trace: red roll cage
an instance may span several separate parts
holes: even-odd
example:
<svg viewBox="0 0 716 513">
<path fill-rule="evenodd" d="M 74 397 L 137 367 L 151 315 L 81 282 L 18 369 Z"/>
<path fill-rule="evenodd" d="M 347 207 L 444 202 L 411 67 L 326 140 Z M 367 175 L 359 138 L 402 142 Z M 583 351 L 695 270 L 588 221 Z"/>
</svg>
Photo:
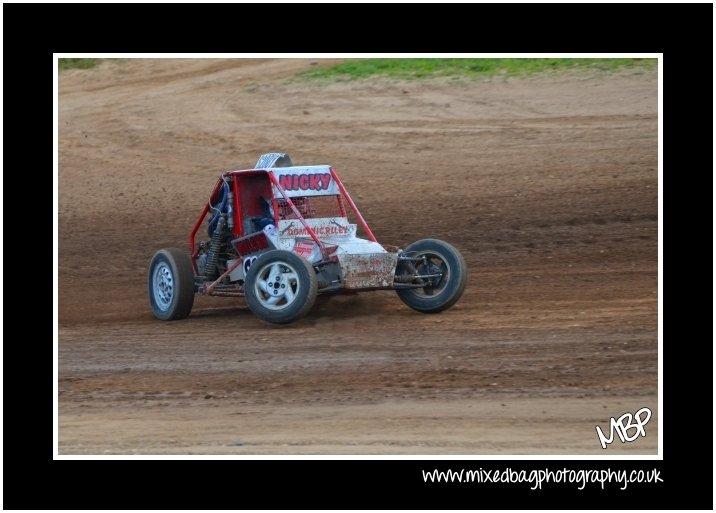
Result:
<svg viewBox="0 0 716 513">
<path fill-rule="evenodd" d="M 267 176 L 270 184 L 267 190 L 259 191 L 255 193 L 270 197 L 273 204 L 274 223 L 278 228 L 279 222 L 279 214 L 278 201 L 274 194 L 271 186 L 281 194 L 283 200 L 295 217 L 303 226 L 308 234 L 318 245 L 324 258 L 327 257 L 325 247 L 286 191 L 281 185 L 272 170 L 264 169 L 251 169 L 247 170 L 238 170 L 225 172 L 218 178 L 208 200 L 196 221 L 189 237 L 189 243 L 192 265 L 196 274 L 198 272 L 196 261 L 198 254 L 198 249 L 196 245 L 196 235 L 208 213 L 219 196 L 221 188 L 225 182 L 231 187 L 233 202 L 230 209 L 234 218 L 232 233 L 236 238 L 245 235 L 242 220 L 242 197 L 239 181 L 244 178 Z M 352 199 L 334 169 L 329 166 L 329 172 L 339 189 L 338 201 L 341 211 L 345 215 L 344 201 L 348 204 L 355 217 L 358 224 L 370 241 L 378 242 Z M 303 196 L 310 197 L 311 193 L 307 193 Z"/>
</svg>

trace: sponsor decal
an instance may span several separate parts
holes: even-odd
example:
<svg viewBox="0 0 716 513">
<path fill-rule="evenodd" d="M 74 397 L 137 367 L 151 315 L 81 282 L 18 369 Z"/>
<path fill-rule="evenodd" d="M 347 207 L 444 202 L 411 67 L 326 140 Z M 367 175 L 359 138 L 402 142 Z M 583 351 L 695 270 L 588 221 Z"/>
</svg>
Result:
<svg viewBox="0 0 716 513">
<path fill-rule="evenodd" d="M 347 218 L 319 218 L 315 219 L 307 219 L 307 223 L 318 237 L 345 237 L 349 238 L 356 235 L 356 225 L 348 223 Z M 280 237 L 284 238 L 291 237 L 311 237 L 303 224 L 294 220 L 280 220 L 278 230 Z"/>
<path fill-rule="evenodd" d="M 300 256 L 304 258 L 309 259 L 309 258 L 313 252 L 316 245 L 315 241 L 305 241 L 299 240 L 294 244 L 293 252 Z"/>
<path fill-rule="evenodd" d="M 355 230 L 351 230 L 351 226 L 316 226 L 311 228 L 317 236 L 347 236 L 352 234 Z M 299 226 L 286 229 L 282 234 L 282 236 L 293 237 L 309 236 L 308 232 L 304 226 L 300 225 Z"/>
<path fill-rule="evenodd" d="M 329 166 L 323 165 L 319 166 L 290 167 L 282 168 L 270 168 L 279 184 L 289 197 L 308 196 L 339 195 L 339 190 L 338 185 L 332 177 Z M 275 196 L 280 197 L 280 193 L 275 190 Z"/>
<path fill-rule="evenodd" d="M 321 191 L 328 190 L 331 183 L 331 177 L 330 173 L 312 173 L 310 174 L 303 174 L 283 175 L 279 177 L 279 184 L 287 191 Z"/>
</svg>

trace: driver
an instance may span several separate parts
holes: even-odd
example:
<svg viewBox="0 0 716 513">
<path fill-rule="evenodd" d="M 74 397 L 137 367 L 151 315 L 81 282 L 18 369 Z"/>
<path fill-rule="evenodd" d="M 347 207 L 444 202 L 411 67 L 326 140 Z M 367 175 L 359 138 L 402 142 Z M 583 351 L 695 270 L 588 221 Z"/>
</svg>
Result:
<svg viewBox="0 0 716 513">
<path fill-rule="evenodd" d="M 255 230 L 259 231 L 263 230 L 266 226 L 275 224 L 275 216 L 272 202 L 263 196 L 260 196 L 259 201 L 261 209 L 263 212 L 263 216 L 254 217 L 252 220 Z"/>
<path fill-rule="evenodd" d="M 263 215 L 252 219 L 255 231 L 259 231 L 270 224 L 275 224 L 276 217 L 273 206 L 273 202 L 262 195 L 259 200 Z M 313 217 L 309 198 L 305 197 L 296 197 L 291 200 L 301 216 L 305 218 Z M 281 198 L 277 200 L 279 211 L 278 219 L 294 218 L 292 209 L 288 205 L 285 199 Z"/>
</svg>

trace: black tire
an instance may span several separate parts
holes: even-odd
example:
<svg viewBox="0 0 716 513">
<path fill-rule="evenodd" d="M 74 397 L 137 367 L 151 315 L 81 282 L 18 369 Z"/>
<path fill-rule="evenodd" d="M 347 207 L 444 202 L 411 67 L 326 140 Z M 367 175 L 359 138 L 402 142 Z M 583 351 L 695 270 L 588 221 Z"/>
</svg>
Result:
<svg viewBox="0 0 716 513">
<path fill-rule="evenodd" d="M 247 274 L 244 288 L 246 301 L 250 309 L 256 316 L 265 321 L 278 324 L 289 323 L 305 315 L 315 303 L 318 287 L 316 272 L 308 261 L 289 251 L 281 250 L 272 250 L 261 255 L 251 266 Z"/>
<path fill-rule="evenodd" d="M 463 257 L 455 247 L 443 241 L 435 239 L 425 239 L 414 242 L 404 249 L 404 255 L 412 257 L 418 257 L 427 256 L 428 266 L 421 262 L 414 263 L 415 267 L 419 274 L 429 274 L 436 273 L 438 267 L 444 275 L 435 286 L 422 288 L 402 289 L 397 290 L 397 294 L 406 305 L 417 311 L 425 313 L 436 313 L 447 309 L 454 305 L 461 297 L 467 284 L 467 267 Z M 396 274 L 412 274 L 404 262 L 399 264 Z"/>
<path fill-rule="evenodd" d="M 148 275 L 148 292 L 150 304 L 155 317 L 166 321 L 186 318 L 191 311 L 193 305 L 195 292 L 194 285 L 194 275 L 190 259 L 187 253 L 181 249 L 175 248 L 161 249 L 154 255 L 150 263 Z"/>
</svg>

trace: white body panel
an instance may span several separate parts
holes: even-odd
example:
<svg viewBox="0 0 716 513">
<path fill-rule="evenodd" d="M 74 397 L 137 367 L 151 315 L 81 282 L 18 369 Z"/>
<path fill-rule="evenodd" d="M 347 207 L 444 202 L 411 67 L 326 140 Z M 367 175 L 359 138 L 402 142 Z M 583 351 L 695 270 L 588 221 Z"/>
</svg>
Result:
<svg viewBox="0 0 716 513">
<path fill-rule="evenodd" d="M 348 223 L 347 218 L 321 218 L 305 220 L 314 231 L 323 244 L 331 249 L 330 254 L 337 257 L 341 268 L 344 287 L 350 289 L 388 287 L 393 283 L 394 275 L 397 264 L 398 254 L 389 252 L 379 243 L 356 237 L 356 225 Z M 279 223 L 279 248 L 294 252 L 312 262 L 320 261 L 322 257 L 317 244 L 310 238 L 305 227 L 297 220 L 286 221 L 282 219 Z"/>
</svg>

